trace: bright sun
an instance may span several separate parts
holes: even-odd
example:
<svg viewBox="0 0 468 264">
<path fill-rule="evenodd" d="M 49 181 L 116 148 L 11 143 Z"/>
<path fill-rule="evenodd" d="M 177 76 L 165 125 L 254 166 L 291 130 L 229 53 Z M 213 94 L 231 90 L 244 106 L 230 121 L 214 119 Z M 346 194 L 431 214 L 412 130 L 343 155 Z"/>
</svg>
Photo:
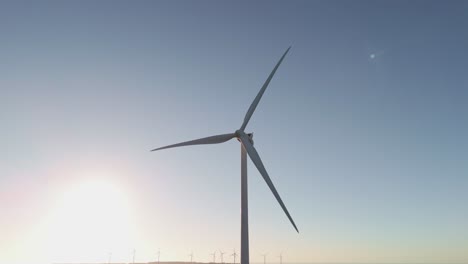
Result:
<svg viewBox="0 0 468 264">
<path fill-rule="evenodd" d="M 126 195 L 118 187 L 109 182 L 96 180 L 92 180 L 74 185 L 68 190 L 63 195 L 59 201 L 57 201 L 57 206 L 52 215 L 48 224 L 48 243 L 47 247 L 53 251 L 52 258 L 57 261 L 94 261 L 97 256 L 102 256 L 111 251 L 131 248 L 133 241 L 132 233 L 133 235 L 130 207 Z"/>
</svg>

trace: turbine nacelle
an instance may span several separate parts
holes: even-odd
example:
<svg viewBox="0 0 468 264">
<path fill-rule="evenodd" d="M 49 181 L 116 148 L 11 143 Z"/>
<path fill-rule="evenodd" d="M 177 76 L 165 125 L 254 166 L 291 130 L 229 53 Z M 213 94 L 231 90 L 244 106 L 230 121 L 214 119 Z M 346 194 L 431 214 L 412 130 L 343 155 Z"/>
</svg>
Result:
<svg viewBox="0 0 468 264">
<path fill-rule="evenodd" d="M 254 144 L 253 137 L 253 132 L 251 133 L 245 133 L 244 131 L 240 130 L 236 130 L 235 132 L 235 136 L 240 143 L 241 141 L 240 137 L 245 136 L 249 139 L 249 141 L 252 145 Z"/>
</svg>

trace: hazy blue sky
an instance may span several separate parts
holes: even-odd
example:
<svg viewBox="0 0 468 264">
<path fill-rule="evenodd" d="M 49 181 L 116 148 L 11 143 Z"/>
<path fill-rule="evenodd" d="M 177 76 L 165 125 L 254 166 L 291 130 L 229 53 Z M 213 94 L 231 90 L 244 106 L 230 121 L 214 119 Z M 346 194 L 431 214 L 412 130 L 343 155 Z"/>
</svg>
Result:
<svg viewBox="0 0 468 264">
<path fill-rule="evenodd" d="M 221 145 L 193 147 L 150 153 L 151 148 L 196 138 L 238 130 L 248 107 L 286 47 L 293 45 L 247 127 L 274 183 L 300 230 L 297 235 L 256 169 L 249 163 L 251 261 L 262 261 L 261 253 L 269 252 L 268 262 L 277 262 L 282 250 L 285 262 L 468 262 L 468 73 L 468 1 L 257 1 L 253 2 L 215 1 L 57 1 L 27 2 L 0 2 L 0 163 L 0 263 L 31 263 L 35 261 L 106 261 L 110 251 L 114 261 L 129 261 L 134 247 L 139 261 L 154 261 L 157 249 L 161 247 L 161 260 L 186 260 L 193 249 L 195 261 L 210 261 L 213 250 L 240 250 L 240 147 L 236 139 Z"/>
</svg>

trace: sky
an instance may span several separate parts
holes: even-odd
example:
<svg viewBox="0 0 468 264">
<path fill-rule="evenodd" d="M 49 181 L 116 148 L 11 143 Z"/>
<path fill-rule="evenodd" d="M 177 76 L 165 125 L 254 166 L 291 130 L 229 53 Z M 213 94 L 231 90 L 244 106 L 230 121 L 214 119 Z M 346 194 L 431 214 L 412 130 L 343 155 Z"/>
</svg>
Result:
<svg viewBox="0 0 468 264">
<path fill-rule="evenodd" d="M 42 1 L 13 1 L 0 3 L 0 157 L 0 263 L 96 262 L 113 261 L 130 262 L 134 248 L 137 262 L 155 261 L 159 248 L 162 260 L 188 260 L 191 251 L 195 261 L 209 261 L 214 250 L 226 251 L 225 262 L 229 253 L 240 248 L 240 145 L 235 139 L 220 145 L 198 146 L 151 152 L 153 148 L 192 139 L 235 131 L 241 124 L 248 107 L 283 52 L 293 46 L 269 86 L 245 131 L 254 133 L 255 146 L 301 233 L 296 233 L 253 164 L 249 160 L 250 261 L 263 262 L 261 254 L 268 253 L 267 262 L 276 264 L 281 251 L 285 262 L 435 263 L 468 263 L 468 137 L 468 74 L 468 1 Z"/>
</svg>

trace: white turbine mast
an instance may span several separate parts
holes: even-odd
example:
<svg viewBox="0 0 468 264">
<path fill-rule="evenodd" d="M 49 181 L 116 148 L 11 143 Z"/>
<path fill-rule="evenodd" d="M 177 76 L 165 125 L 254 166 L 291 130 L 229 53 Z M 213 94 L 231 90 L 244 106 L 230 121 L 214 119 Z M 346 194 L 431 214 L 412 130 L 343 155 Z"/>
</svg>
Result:
<svg viewBox="0 0 468 264">
<path fill-rule="evenodd" d="M 269 176 L 257 151 L 254 146 L 253 137 L 253 133 L 246 133 L 245 129 L 265 91 L 278 68 L 291 47 L 289 47 L 284 53 L 270 74 L 257 95 L 250 106 L 245 116 L 241 127 L 233 133 L 224 134 L 207 137 L 184 142 L 153 149 L 152 151 L 184 146 L 222 143 L 235 138 L 241 143 L 241 252 L 241 264 L 249 264 L 249 252 L 248 219 L 248 195 L 247 191 L 248 187 L 247 182 L 247 155 L 249 156 L 263 178 L 296 231 L 299 232 L 297 227 L 289 213 L 281 198 Z"/>
<path fill-rule="evenodd" d="M 216 260 L 216 251 L 215 251 L 209 255 L 213 256 L 213 263 L 216 263 L 215 258 Z"/>
<path fill-rule="evenodd" d="M 236 264 L 236 256 L 239 254 L 237 254 L 235 249 L 233 249 L 233 254 L 230 255 L 233 256 L 233 264 Z"/>
<path fill-rule="evenodd" d="M 265 253 L 260 255 L 264 256 L 263 257 L 263 264 L 266 264 L 266 259 L 267 253 Z"/>
<path fill-rule="evenodd" d="M 221 263 L 224 263 L 223 257 L 225 253 L 226 252 L 222 252 L 221 250 L 219 250 L 220 254 Z"/>
<path fill-rule="evenodd" d="M 187 256 L 190 256 L 190 263 L 193 263 L 193 252 L 192 252 Z"/>
</svg>

